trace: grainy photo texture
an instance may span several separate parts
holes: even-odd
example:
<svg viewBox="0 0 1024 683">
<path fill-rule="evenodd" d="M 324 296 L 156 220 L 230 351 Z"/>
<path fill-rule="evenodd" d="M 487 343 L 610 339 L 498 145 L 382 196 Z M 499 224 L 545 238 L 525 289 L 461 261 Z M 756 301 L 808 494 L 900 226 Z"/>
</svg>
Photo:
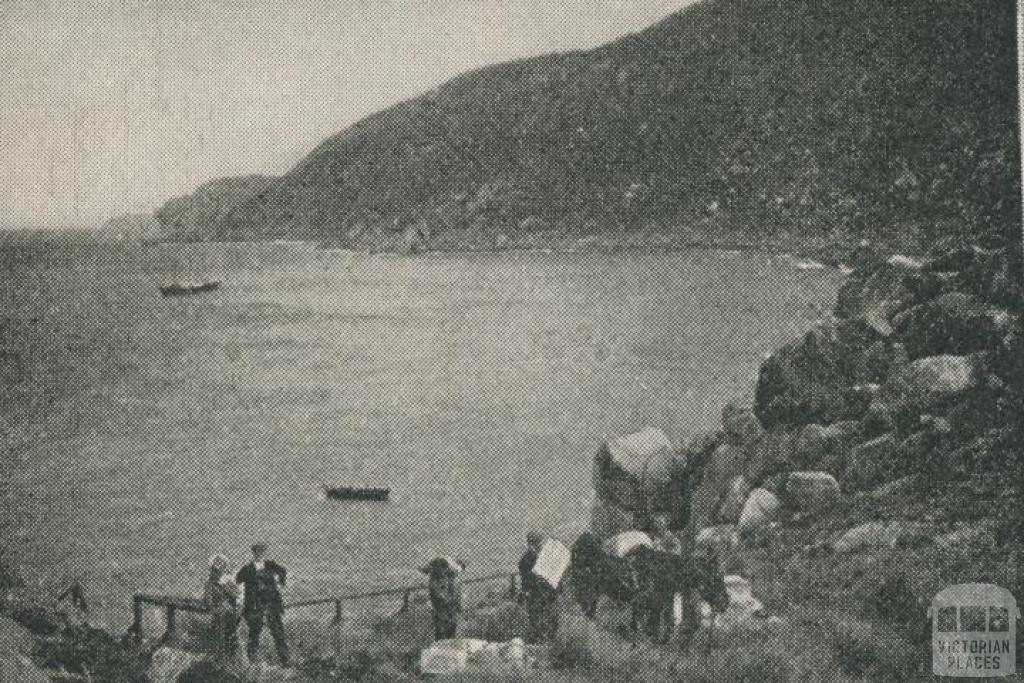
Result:
<svg viewBox="0 0 1024 683">
<path fill-rule="evenodd" d="M 1000 0 L 0 0 L 0 683 L 70 683 L 599 682 L 931 680 L 933 676 L 1020 680 L 1024 457 L 1024 331 L 1018 6 Z"/>
</svg>

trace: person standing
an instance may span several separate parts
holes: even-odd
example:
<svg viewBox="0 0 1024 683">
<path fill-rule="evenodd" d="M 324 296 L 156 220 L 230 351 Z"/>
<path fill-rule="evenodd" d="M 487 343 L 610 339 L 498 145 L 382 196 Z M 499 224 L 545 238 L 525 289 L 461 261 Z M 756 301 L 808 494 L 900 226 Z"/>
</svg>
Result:
<svg viewBox="0 0 1024 683">
<path fill-rule="evenodd" d="M 457 560 L 441 557 L 431 560 L 428 566 L 421 570 L 429 575 L 428 588 L 432 609 L 434 640 L 441 640 L 454 638 L 457 632 L 458 616 L 462 608 L 461 589 L 457 581 L 458 575 L 464 570 L 464 564 Z"/>
<path fill-rule="evenodd" d="M 284 609 L 281 588 L 285 586 L 287 573 L 284 567 L 273 561 L 265 558 L 267 547 L 263 542 L 252 545 L 253 559 L 240 570 L 236 576 L 236 581 L 244 586 L 243 614 L 248 628 L 247 654 L 250 662 L 254 662 L 258 654 L 261 631 L 265 620 L 271 632 L 281 664 L 287 666 L 289 659 L 289 652 L 282 620 Z"/>
<path fill-rule="evenodd" d="M 226 659 L 233 659 L 237 652 L 237 629 L 238 623 L 237 600 L 239 592 L 238 586 L 227 572 L 228 568 L 228 560 L 224 555 L 218 554 L 210 558 L 210 571 L 204 590 L 204 602 L 211 615 L 211 623 L 215 645 L 215 654 Z"/>
<path fill-rule="evenodd" d="M 544 539 L 539 533 L 531 532 L 527 536 L 527 549 L 522 556 L 519 563 L 519 570 L 522 592 L 522 598 L 525 602 L 529 621 L 529 632 L 527 636 L 527 642 L 534 644 L 546 642 L 553 638 L 558 628 L 559 618 L 557 601 L 558 597 L 557 590 L 534 574 L 533 570 L 544 543 Z"/>
</svg>

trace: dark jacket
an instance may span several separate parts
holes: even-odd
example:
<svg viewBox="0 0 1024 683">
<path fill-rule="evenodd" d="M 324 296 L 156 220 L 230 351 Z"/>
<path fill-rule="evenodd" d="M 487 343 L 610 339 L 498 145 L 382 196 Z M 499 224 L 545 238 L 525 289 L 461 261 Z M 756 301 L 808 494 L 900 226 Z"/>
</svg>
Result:
<svg viewBox="0 0 1024 683">
<path fill-rule="evenodd" d="M 461 611 L 462 606 L 461 597 L 461 590 L 457 583 L 454 572 L 442 570 L 438 571 L 432 571 L 430 576 L 428 585 L 429 595 L 434 610 L 449 610 L 455 612 Z"/>
<path fill-rule="evenodd" d="M 535 589 L 538 582 L 537 576 L 533 575 L 532 570 L 538 558 L 538 553 L 532 549 L 528 549 L 521 557 L 518 568 L 521 580 L 521 588 L 524 593 L 528 593 Z"/>
<path fill-rule="evenodd" d="M 282 566 L 270 560 L 265 560 L 263 570 L 257 570 L 255 564 L 251 562 L 244 566 L 236 576 L 236 581 L 245 587 L 243 610 L 245 613 L 268 612 L 283 612 L 283 601 L 278 585 L 285 586 L 287 570 Z"/>
</svg>

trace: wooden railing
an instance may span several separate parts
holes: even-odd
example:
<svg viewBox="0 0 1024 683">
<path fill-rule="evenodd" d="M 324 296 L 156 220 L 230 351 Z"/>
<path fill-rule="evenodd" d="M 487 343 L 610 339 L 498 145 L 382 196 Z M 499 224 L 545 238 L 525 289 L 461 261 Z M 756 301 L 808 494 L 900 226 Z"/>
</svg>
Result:
<svg viewBox="0 0 1024 683">
<path fill-rule="evenodd" d="M 176 626 L 176 616 L 179 611 L 203 614 L 207 614 L 211 611 L 202 599 L 191 597 L 149 593 L 138 593 L 133 596 L 133 621 L 129 632 L 137 641 L 143 638 L 143 622 L 145 605 L 164 608 L 165 617 L 165 631 L 160 641 L 166 641 L 174 637 Z M 427 590 L 428 584 L 422 583 L 415 585 L 365 592 L 288 601 L 284 605 L 286 610 L 334 604 L 334 617 L 332 622 L 339 630 L 343 624 L 346 603 L 367 599 L 403 595 L 402 606 L 398 612 L 404 612 L 409 608 L 412 596 L 415 592 Z M 492 582 L 503 579 L 508 581 L 510 596 L 514 597 L 518 589 L 516 573 L 496 573 L 478 577 L 463 579 L 459 584 L 468 585 Z"/>
</svg>

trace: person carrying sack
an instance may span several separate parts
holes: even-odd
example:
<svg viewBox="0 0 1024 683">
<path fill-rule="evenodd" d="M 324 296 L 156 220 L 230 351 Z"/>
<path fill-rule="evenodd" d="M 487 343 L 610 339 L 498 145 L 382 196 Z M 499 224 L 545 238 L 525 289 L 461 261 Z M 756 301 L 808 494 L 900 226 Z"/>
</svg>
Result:
<svg viewBox="0 0 1024 683">
<path fill-rule="evenodd" d="M 233 659 L 237 652 L 238 641 L 237 636 L 238 617 L 237 602 L 239 591 L 238 586 L 227 572 L 228 568 L 228 560 L 224 555 L 218 554 L 210 558 L 209 565 L 210 569 L 208 578 L 204 588 L 204 603 L 211 615 L 211 626 L 215 643 L 215 654 L 225 659 Z"/>
<path fill-rule="evenodd" d="M 544 544 L 544 537 L 536 532 L 530 532 L 527 536 L 527 549 L 522 556 L 518 566 L 522 590 L 521 598 L 525 603 L 529 621 L 529 631 L 526 639 L 528 643 L 537 644 L 549 641 L 554 637 L 559 625 L 558 591 L 534 574 L 533 570 Z"/>
<path fill-rule="evenodd" d="M 269 626 L 281 664 L 287 666 L 289 659 L 289 652 L 282 619 L 284 607 L 280 588 L 285 585 L 287 572 L 284 567 L 271 560 L 265 559 L 267 545 L 260 543 L 252 545 L 253 560 L 244 566 L 236 576 L 236 581 L 245 587 L 243 607 L 243 614 L 248 627 L 248 640 L 247 653 L 250 663 L 254 662 L 258 654 L 260 637 L 264 622 Z"/>
<path fill-rule="evenodd" d="M 461 589 L 456 580 L 466 566 L 462 562 L 439 556 L 420 571 L 428 575 L 428 589 L 431 605 L 435 641 L 454 638 L 458 628 L 458 615 L 462 609 Z"/>
</svg>

